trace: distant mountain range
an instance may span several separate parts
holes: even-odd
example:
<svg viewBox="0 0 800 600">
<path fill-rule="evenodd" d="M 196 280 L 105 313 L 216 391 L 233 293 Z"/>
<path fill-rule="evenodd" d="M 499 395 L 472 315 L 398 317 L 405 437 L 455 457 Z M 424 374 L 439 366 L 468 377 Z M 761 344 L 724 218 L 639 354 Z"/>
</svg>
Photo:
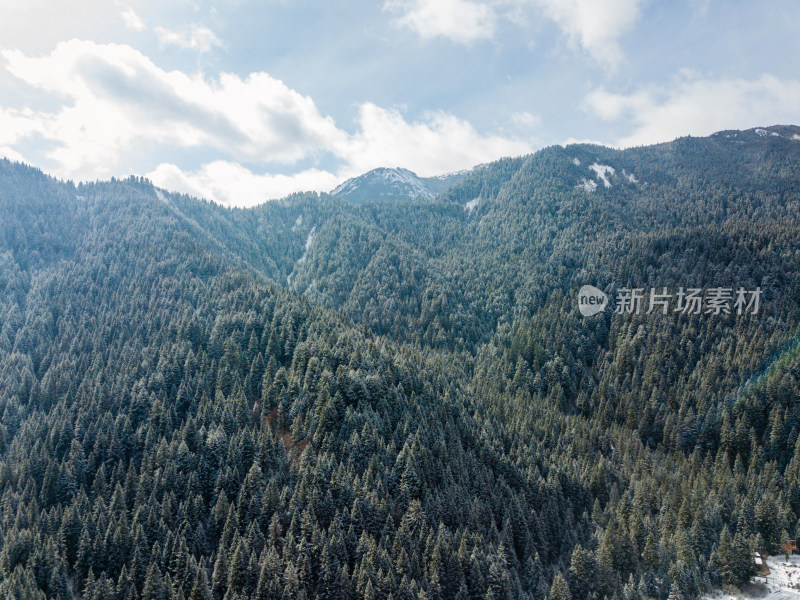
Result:
<svg viewBox="0 0 800 600">
<path fill-rule="evenodd" d="M 369 201 L 430 200 L 476 171 L 487 165 L 479 165 L 471 169 L 430 177 L 421 177 L 412 171 L 401 167 L 388 168 L 384 167 L 373 169 L 361 175 L 348 179 L 331 191 L 330 195 L 338 197 L 356 205 Z M 777 125 L 765 128 L 755 128 L 747 130 L 726 130 L 711 134 L 710 139 L 729 139 L 735 143 L 744 144 L 768 137 L 781 137 L 795 141 L 800 140 L 797 126 L 785 125 Z M 611 185 L 607 175 L 615 174 L 612 170 L 607 173 L 597 172 L 596 177 L 587 179 L 581 186 L 590 192 L 598 183 Z M 465 207 L 470 214 L 475 207 L 476 203 Z M 625 173 L 624 177 L 631 181 L 632 175 Z"/>
<path fill-rule="evenodd" d="M 410 170 L 402 168 L 377 168 L 361 175 L 347 180 L 334 189 L 331 194 L 355 204 L 373 200 L 404 200 L 433 199 L 436 195 L 464 178 L 470 171 L 463 171 L 425 178 L 419 176 Z"/>
<path fill-rule="evenodd" d="M 0 599 L 229 600 L 251 599 L 446 600 L 697 600 L 716 587 L 745 585 L 755 573 L 754 551 L 773 557 L 800 534 L 800 127 L 772 126 L 621 150 L 588 144 L 554 146 L 449 176 L 423 179 L 404 169 L 378 169 L 351 180 L 329 194 L 306 193 L 240 210 L 159 189 L 143 177 L 79 184 L 55 180 L 33 167 L 0 159 Z M 607 296 L 608 308 L 586 317 L 579 309 L 581 287 Z M 736 310 L 740 290 L 760 305 Z M 689 311 L 689 289 L 703 304 Z"/>
</svg>

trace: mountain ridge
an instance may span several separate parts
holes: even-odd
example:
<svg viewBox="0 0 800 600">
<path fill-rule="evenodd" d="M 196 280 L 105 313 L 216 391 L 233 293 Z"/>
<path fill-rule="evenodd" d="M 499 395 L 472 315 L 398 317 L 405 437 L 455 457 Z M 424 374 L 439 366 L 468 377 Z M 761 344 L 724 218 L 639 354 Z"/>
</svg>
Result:
<svg viewBox="0 0 800 600">
<path fill-rule="evenodd" d="M 248 209 L 233 209 L 158 189 L 140 177 L 78 185 L 58 181 L 35 168 L 0 160 L 0 507 L 0 597 L 30 598 L 361 598 L 534 600 L 539 598 L 694 599 L 721 585 L 743 585 L 754 573 L 753 550 L 773 555 L 800 533 L 800 358 L 795 341 L 800 327 L 800 146 L 796 129 L 762 128 L 621 150 L 589 145 L 556 146 L 482 166 L 427 200 L 350 202 L 327 194 L 301 194 Z M 588 283 L 614 299 L 626 289 L 761 288 L 764 300 L 759 314 L 606 311 L 587 319 L 578 312 L 577 290 Z"/>
<path fill-rule="evenodd" d="M 410 170 L 401 167 L 389 168 L 382 167 L 371 170 L 361 175 L 348 179 L 331 191 L 330 195 L 342 198 L 353 204 L 376 200 L 388 201 L 407 200 L 429 200 L 448 187 L 463 178 L 469 171 L 460 171 L 427 178 L 420 177 Z"/>
</svg>

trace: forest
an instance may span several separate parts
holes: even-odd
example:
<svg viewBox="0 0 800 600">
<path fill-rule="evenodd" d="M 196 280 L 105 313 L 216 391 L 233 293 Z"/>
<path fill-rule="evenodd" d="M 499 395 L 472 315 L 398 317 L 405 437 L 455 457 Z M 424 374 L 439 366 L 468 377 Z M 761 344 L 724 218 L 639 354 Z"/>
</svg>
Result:
<svg viewBox="0 0 800 600">
<path fill-rule="evenodd" d="M 297 194 L 248 209 L 234 209 L 156 188 L 141 176 L 86 184 L 58 180 L 31 166 L 0 159 L 0 598 L 76 600 L 545 600 L 695 600 L 712 589 L 746 583 L 755 574 L 754 551 L 781 554 L 784 542 L 800 537 L 800 127 L 777 126 L 621 150 L 586 144 L 555 147 L 477 167 L 432 199 L 351 202 L 326 194 Z M 576 293 L 587 283 L 615 298 L 621 289 L 738 288 L 763 290 L 758 314 L 684 312 L 580 315 Z"/>
</svg>

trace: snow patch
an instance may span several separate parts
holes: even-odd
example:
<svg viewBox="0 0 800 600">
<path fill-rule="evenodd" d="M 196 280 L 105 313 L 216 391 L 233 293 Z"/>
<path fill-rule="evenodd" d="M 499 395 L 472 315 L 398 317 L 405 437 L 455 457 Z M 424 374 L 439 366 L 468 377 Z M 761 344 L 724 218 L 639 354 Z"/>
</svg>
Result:
<svg viewBox="0 0 800 600">
<path fill-rule="evenodd" d="M 794 134 L 791 139 L 796 141 L 800 141 L 800 135 L 796 134 Z"/>
<path fill-rule="evenodd" d="M 313 226 L 307 237 L 304 248 L 304 252 L 298 261 L 298 263 L 302 263 L 306 260 L 308 252 L 310 248 L 316 233 L 316 226 Z"/>
<path fill-rule="evenodd" d="M 472 212 L 476 209 L 479 204 L 479 198 L 474 198 L 466 203 L 463 208 L 468 214 L 468 216 L 471 216 Z"/>
<path fill-rule="evenodd" d="M 800 600 L 800 555 L 789 556 L 789 562 L 786 561 L 784 556 L 771 556 L 767 559 L 767 563 L 770 573 L 766 578 L 766 583 L 772 593 L 764 598 L 770 599 L 775 593 L 781 593 L 784 595 L 777 597 L 795 600 Z"/>
<path fill-rule="evenodd" d="M 292 271 L 287 277 L 287 285 L 291 286 L 295 273 L 297 266 L 302 264 L 306 261 L 309 250 L 313 242 L 314 238 L 316 234 L 316 226 L 313 226 L 308 235 L 305 242 L 303 255 L 298 259 Z"/>
<path fill-rule="evenodd" d="M 762 137 L 766 137 L 767 136 L 769 132 L 767 130 L 759 128 L 755 129 L 755 131 L 756 134 Z"/>
<path fill-rule="evenodd" d="M 628 173 L 623 169 L 622 173 L 627 179 L 630 183 L 638 183 L 638 180 L 633 173 Z"/>
<path fill-rule="evenodd" d="M 572 159 L 574 160 L 572 161 L 575 166 L 579 166 L 581 165 L 581 161 L 576 157 Z"/>
<path fill-rule="evenodd" d="M 595 181 L 582 178 L 581 182 L 575 188 L 580 188 L 587 192 L 593 192 L 597 189 L 597 184 Z"/>
<path fill-rule="evenodd" d="M 607 165 L 601 165 L 597 163 L 593 163 L 590 167 L 591 170 L 595 172 L 597 178 L 603 182 L 605 188 L 611 188 L 611 183 L 607 177 L 607 175 L 614 175 L 616 170 L 612 167 Z"/>
<path fill-rule="evenodd" d="M 167 204 L 169 204 L 168 200 L 162 191 L 161 189 L 155 188 L 155 193 L 158 199 L 163 202 Z"/>
<path fill-rule="evenodd" d="M 800 555 L 789 556 L 791 560 L 787 563 L 784 556 L 769 556 L 766 562 L 770 573 L 766 576 L 756 576 L 748 587 L 766 587 L 766 594 L 753 592 L 749 593 L 740 592 L 734 595 L 718 591 L 704 596 L 702 600 L 800 600 Z"/>
</svg>

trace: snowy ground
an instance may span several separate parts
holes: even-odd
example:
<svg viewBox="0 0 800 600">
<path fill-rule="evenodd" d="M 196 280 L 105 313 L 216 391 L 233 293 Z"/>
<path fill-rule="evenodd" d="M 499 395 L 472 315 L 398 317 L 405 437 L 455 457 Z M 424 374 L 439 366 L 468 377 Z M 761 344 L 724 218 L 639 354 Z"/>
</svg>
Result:
<svg viewBox="0 0 800 600">
<path fill-rule="evenodd" d="M 790 562 L 785 562 L 785 556 L 770 556 L 767 561 L 770 573 L 767 577 L 759 576 L 754 578 L 753 582 L 739 593 L 735 594 L 720 592 L 704 596 L 704 600 L 800 600 L 800 555 L 790 556 Z"/>
</svg>

